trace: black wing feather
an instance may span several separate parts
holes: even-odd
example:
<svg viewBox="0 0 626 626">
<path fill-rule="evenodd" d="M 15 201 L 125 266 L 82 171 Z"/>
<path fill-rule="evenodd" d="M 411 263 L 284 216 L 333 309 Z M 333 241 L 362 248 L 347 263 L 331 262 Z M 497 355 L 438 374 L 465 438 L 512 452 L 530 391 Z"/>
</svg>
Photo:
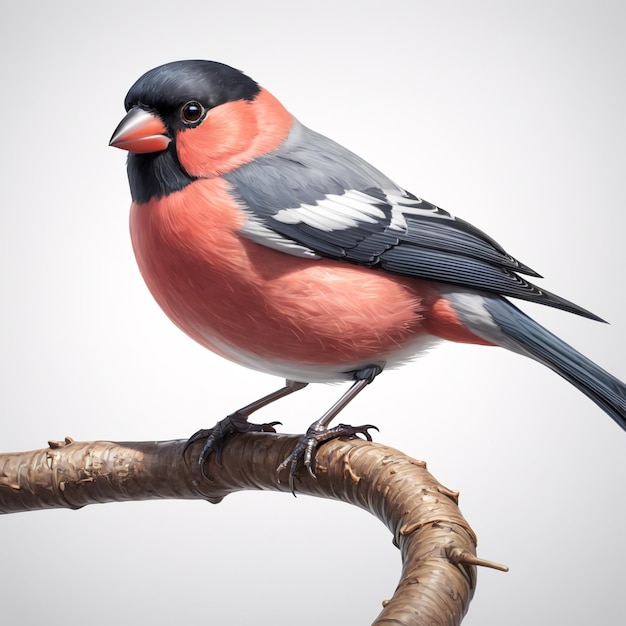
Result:
<svg viewBox="0 0 626 626">
<path fill-rule="evenodd" d="M 575 304 L 538 287 L 523 278 L 519 274 L 540 277 L 538 273 L 515 259 L 490 237 L 467 222 L 453 217 L 442 209 L 403 190 L 357 156 L 330 140 L 295 123 L 291 137 L 278 149 L 223 176 L 231 183 L 233 195 L 251 220 L 265 228 L 322 256 L 362 265 L 400 275 L 443 282 L 547 305 L 600 321 L 599 317 Z M 287 245 L 284 252 L 292 252 Z"/>
</svg>

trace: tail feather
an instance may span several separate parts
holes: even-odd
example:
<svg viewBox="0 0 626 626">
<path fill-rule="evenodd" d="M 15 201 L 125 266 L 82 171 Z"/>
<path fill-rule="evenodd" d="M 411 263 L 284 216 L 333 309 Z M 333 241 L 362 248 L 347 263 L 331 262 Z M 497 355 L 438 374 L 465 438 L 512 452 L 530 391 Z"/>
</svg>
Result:
<svg viewBox="0 0 626 626">
<path fill-rule="evenodd" d="M 499 328 L 514 344 L 505 346 L 528 355 L 547 366 L 571 383 L 603 409 L 622 429 L 626 430 L 626 385 L 618 379 L 607 372 L 536 322 L 508 301 L 501 298 L 484 298 L 484 305 Z"/>
</svg>

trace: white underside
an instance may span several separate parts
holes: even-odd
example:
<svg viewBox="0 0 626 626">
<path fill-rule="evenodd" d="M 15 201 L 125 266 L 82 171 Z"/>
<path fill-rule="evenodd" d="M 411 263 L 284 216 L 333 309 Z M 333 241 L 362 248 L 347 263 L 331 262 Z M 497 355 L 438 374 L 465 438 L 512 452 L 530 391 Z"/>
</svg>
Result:
<svg viewBox="0 0 626 626">
<path fill-rule="evenodd" d="M 353 372 L 373 364 L 379 365 L 385 369 L 395 369 L 424 354 L 443 340 L 432 335 L 422 335 L 406 345 L 391 353 L 381 354 L 379 359 L 348 363 L 335 366 L 270 359 L 265 359 L 254 353 L 250 353 L 221 342 L 214 338 L 210 338 L 210 342 L 233 362 L 252 369 L 284 378 L 300 382 L 317 382 L 330 383 L 351 380 Z"/>
</svg>

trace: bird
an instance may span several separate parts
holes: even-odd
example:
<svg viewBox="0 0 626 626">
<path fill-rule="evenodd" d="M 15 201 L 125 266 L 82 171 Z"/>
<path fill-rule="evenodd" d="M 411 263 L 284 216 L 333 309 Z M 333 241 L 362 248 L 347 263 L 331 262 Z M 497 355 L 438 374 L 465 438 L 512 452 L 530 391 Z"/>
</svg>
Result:
<svg viewBox="0 0 626 626">
<path fill-rule="evenodd" d="M 331 425 L 335 417 L 384 370 L 400 367 L 444 341 L 502 347 L 540 362 L 574 385 L 626 431 L 626 385 L 539 324 L 508 299 L 538 303 L 602 322 L 599 316 L 530 282 L 542 277 L 478 228 L 404 189 L 353 152 L 302 124 L 268 90 L 239 70 L 222 63 L 205 60 L 183 60 L 163 64 L 143 74 L 129 89 L 124 102 L 126 114 L 110 138 L 110 145 L 128 152 L 127 169 L 131 195 L 130 228 L 132 244 L 140 272 L 157 303 L 179 328 L 204 347 L 240 365 L 284 378 L 283 387 L 235 411 L 211 428 L 198 430 L 187 443 L 207 439 L 198 460 L 202 466 L 214 451 L 218 456 L 230 436 L 243 432 L 274 432 L 278 422 L 255 424 L 248 419 L 255 411 L 312 383 L 352 382 L 343 396 L 307 429 L 277 471 L 288 469 L 291 483 L 301 462 L 314 477 L 315 451 L 327 440 L 342 436 L 371 438 L 372 425 Z"/>
</svg>

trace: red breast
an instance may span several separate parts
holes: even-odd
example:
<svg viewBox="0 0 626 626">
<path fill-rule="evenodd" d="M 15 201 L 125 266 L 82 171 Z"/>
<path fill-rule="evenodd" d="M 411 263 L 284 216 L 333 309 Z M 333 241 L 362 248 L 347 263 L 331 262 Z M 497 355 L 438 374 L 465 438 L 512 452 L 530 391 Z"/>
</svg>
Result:
<svg viewBox="0 0 626 626">
<path fill-rule="evenodd" d="M 183 330 L 202 345 L 231 358 L 224 349 L 225 345 L 269 359 L 338 366 L 371 361 L 404 349 L 419 335 L 432 334 L 459 341 L 484 342 L 464 329 L 449 306 L 444 303 L 433 285 L 423 281 L 393 276 L 337 261 L 303 259 L 262 247 L 240 236 L 239 231 L 245 217 L 228 192 L 228 183 L 220 178 L 196 181 L 182 191 L 142 205 L 133 204 L 131 211 L 131 233 L 134 249 L 141 272 L 152 294 L 169 317 Z"/>
</svg>

